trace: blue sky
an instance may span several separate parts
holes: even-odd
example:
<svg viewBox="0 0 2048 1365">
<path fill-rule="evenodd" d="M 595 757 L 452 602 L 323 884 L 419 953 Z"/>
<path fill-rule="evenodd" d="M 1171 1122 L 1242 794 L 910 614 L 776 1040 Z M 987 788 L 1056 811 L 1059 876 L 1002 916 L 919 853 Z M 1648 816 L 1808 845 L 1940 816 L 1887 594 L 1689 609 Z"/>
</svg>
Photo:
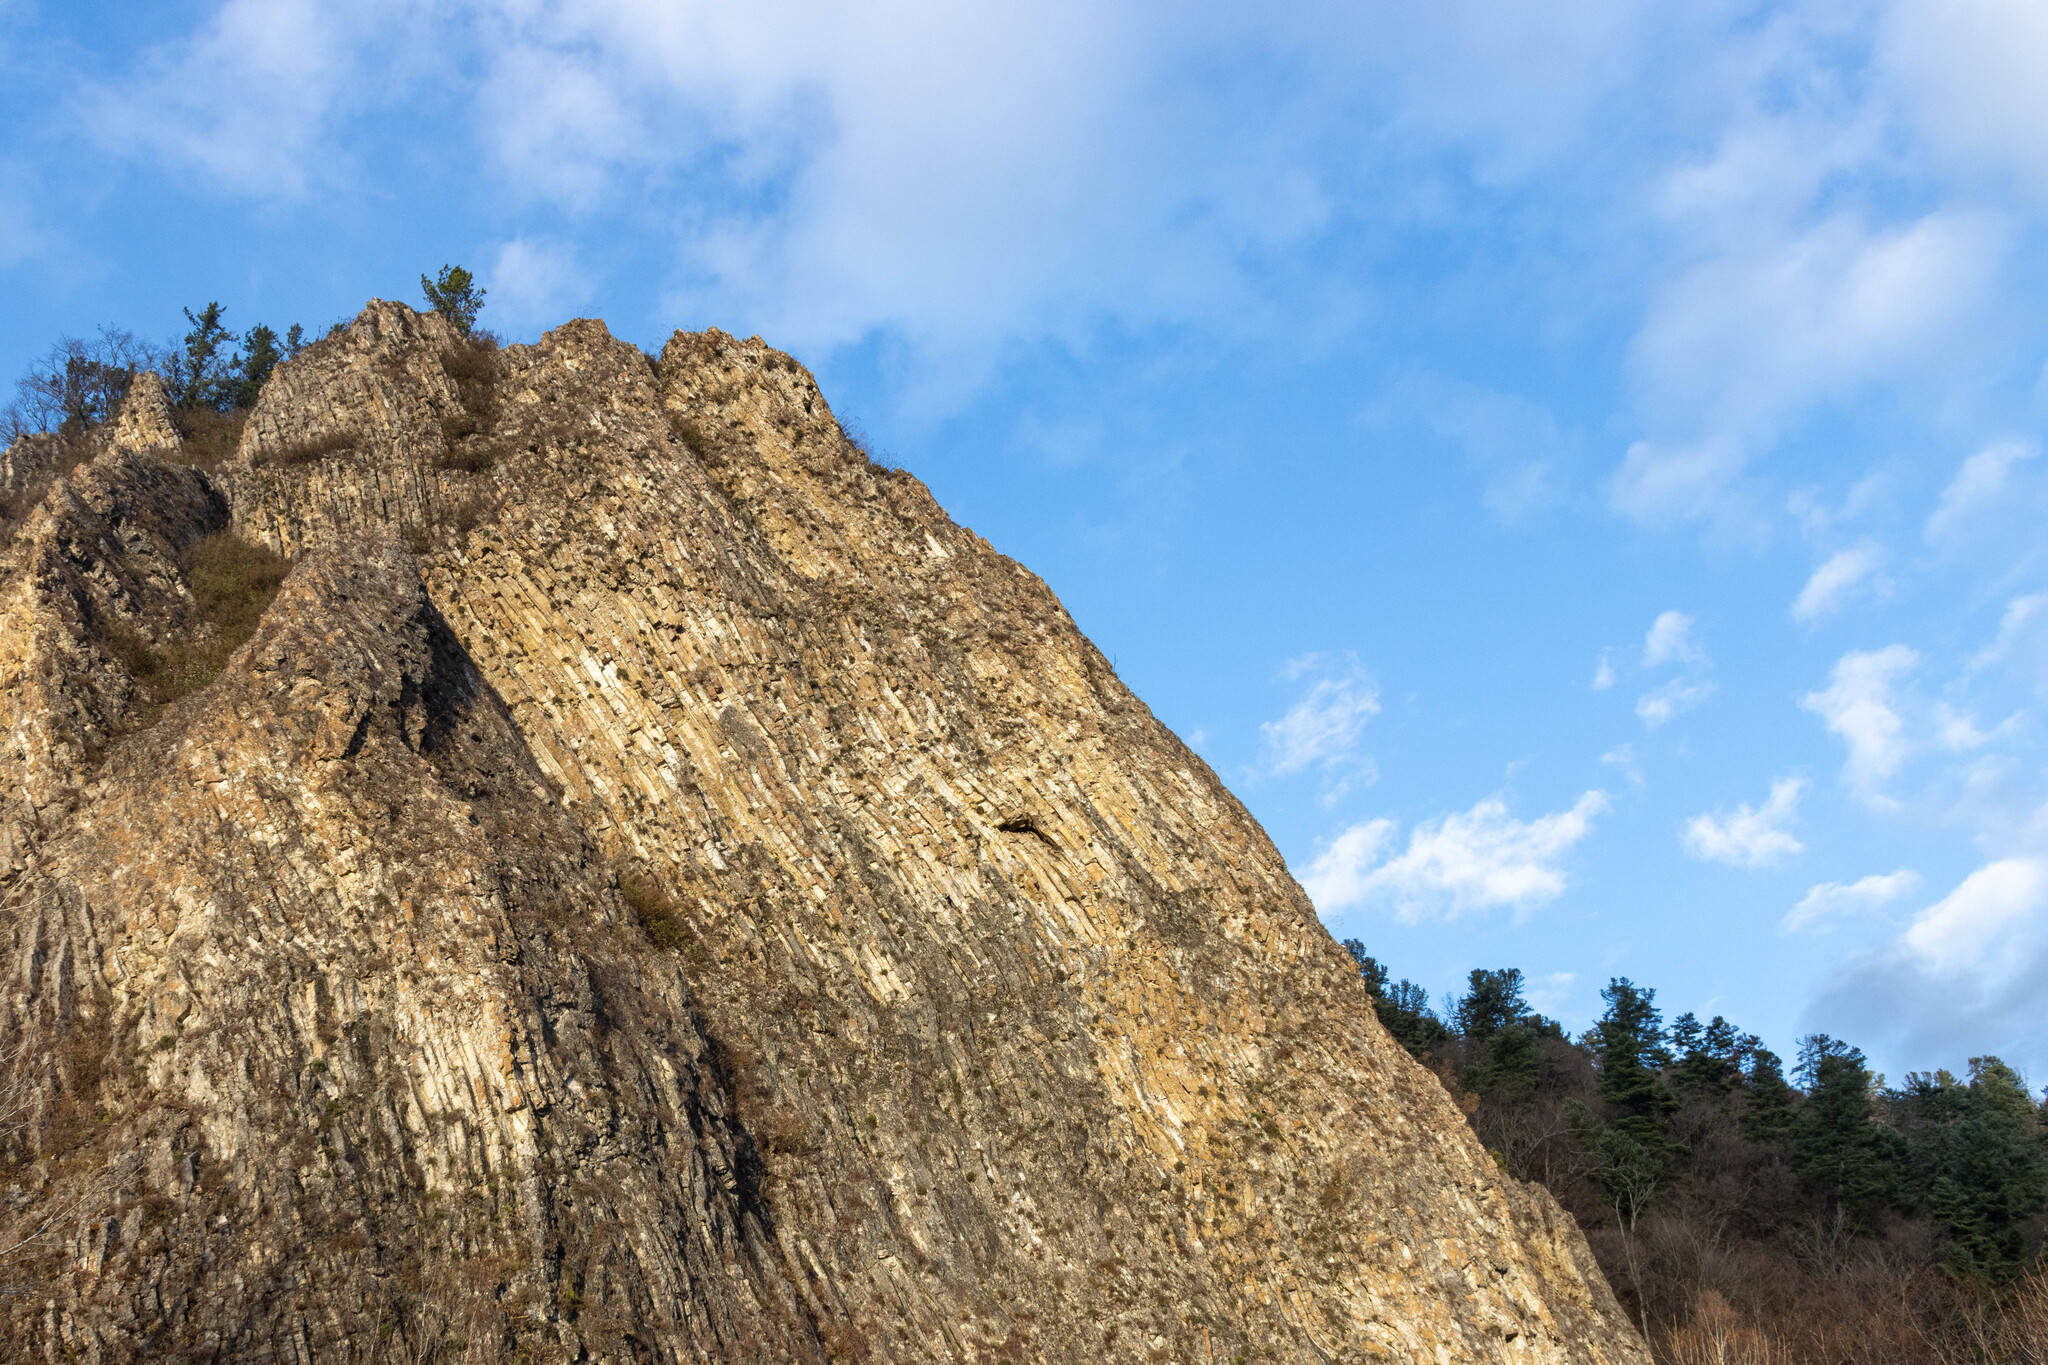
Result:
<svg viewBox="0 0 2048 1365">
<path fill-rule="evenodd" d="M 1612 974 L 1657 987 L 1667 1011 L 1721 1012 L 1784 1051 L 1814 1028 L 1858 1041 L 1891 1076 L 1995 1051 L 2048 1082 L 2048 542 L 2048 369 L 2048 9 L 2010 0 L 1348 4 L 787 4 L 297 1 L 72 5 L 0 1 L 0 361 L 14 374 L 55 338 L 110 323 L 169 338 L 184 306 L 220 299 L 231 325 L 326 325 L 376 296 L 416 299 L 420 271 L 466 262 L 491 290 L 483 320 L 516 340 L 583 314 L 650 348 L 679 326 L 759 333 L 812 366 L 834 405 L 966 523 L 1046 577 L 1140 695 L 1211 762 L 1266 825 L 1336 931 L 1440 993 L 1476 966 L 1522 966 L 1540 1006 L 1581 1028 Z"/>
</svg>

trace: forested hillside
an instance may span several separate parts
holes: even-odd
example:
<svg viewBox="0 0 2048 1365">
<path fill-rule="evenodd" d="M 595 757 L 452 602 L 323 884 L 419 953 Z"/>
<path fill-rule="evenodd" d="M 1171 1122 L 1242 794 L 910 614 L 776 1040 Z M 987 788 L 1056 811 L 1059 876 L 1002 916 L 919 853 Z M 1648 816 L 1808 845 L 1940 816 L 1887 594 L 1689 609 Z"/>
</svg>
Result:
<svg viewBox="0 0 2048 1365">
<path fill-rule="evenodd" d="M 1617 1292 L 1665 1360 L 1677 1362 L 1931 1362 L 2048 1360 L 2048 1281 L 2040 1267 L 2048 1177 L 2048 1110 L 2013 1069 L 1994 1056 L 1968 1058 L 1963 1073 L 1914 1071 L 1894 1082 L 1873 1074 L 1857 1047 L 1822 1034 L 1800 1039 L 1791 1069 L 1757 1037 L 1718 1016 L 1703 1022 L 1689 1011 L 1666 1023 L 1653 990 L 1618 977 L 1602 992 L 1606 1013 L 1578 1039 L 1528 1006 L 1519 969 L 1473 970 L 1463 995 L 1434 1010 L 1423 987 L 1391 976 L 1358 940 L 1346 940 L 1391 1033 L 1440 1078 L 1496 1161 L 1516 1176 L 1544 1183 L 1579 1220 Z"/>
</svg>

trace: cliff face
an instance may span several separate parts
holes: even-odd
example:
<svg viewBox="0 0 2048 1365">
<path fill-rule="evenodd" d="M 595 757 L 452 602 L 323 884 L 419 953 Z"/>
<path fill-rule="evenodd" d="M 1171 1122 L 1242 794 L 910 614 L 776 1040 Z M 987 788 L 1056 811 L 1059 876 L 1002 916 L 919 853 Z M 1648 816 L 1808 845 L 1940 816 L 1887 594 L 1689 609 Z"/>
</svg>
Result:
<svg viewBox="0 0 2048 1365">
<path fill-rule="evenodd" d="M 6 1195 L 17 1226 L 52 1230 L 14 1256 L 4 1332 L 27 1358 L 792 1360 L 1451 1360 L 1647 1362 L 1571 1224 L 1542 1191 L 1503 1178 L 1433 1080 L 1381 1032 L 1360 981 L 1249 814 L 1122 685 L 1039 580 L 945 517 L 921 485 L 850 446 L 803 368 L 757 341 L 679 333 L 656 362 L 587 321 L 494 354 L 399 305 L 378 304 L 277 372 L 248 421 L 238 456 L 208 476 L 182 466 L 157 391 L 139 386 L 107 452 L 58 482 L 0 560 L 7 978 L 0 1024 L 25 1043 Z M 216 679 L 176 699 L 137 660 L 209 625 L 196 555 L 224 530 L 292 558 L 290 577 Z"/>
</svg>

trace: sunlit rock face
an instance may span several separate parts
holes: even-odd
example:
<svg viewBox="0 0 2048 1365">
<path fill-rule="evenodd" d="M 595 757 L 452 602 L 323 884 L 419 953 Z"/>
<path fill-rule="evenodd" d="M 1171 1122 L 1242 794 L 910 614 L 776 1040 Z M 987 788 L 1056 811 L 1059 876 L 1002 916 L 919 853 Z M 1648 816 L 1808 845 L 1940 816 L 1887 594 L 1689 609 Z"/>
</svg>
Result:
<svg viewBox="0 0 2048 1365">
<path fill-rule="evenodd" d="M 1442 1092 L 1378 1027 L 1361 981 L 1244 807 L 1120 682 L 1039 579 L 945 516 L 921 484 L 850 444 L 805 369 L 756 340 L 679 333 L 655 360 L 584 320 L 504 351 L 469 344 L 438 318 L 380 301 L 272 377 L 231 458 L 209 475 L 181 466 L 164 412 L 125 413 L 104 454 L 60 479 L 1 559 L 6 972 L 0 1022 L 24 1046 L 6 1155 L 8 1219 L 47 1231 L 10 1259 L 0 1332 L 21 1359 L 804 1361 L 1648 1361 L 1571 1224 L 1544 1192 L 1503 1177 Z M 193 624 L 192 547 L 224 529 L 292 558 L 291 574 L 219 676 L 174 699 L 122 663 Z"/>
</svg>

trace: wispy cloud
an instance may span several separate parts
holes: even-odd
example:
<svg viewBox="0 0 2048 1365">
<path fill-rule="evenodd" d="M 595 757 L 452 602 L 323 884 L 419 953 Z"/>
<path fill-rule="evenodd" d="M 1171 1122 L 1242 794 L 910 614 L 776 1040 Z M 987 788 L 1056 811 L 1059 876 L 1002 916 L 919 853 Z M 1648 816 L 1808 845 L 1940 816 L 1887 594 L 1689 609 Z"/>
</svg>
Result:
<svg viewBox="0 0 2048 1365">
<path fill-rule="evenodd" d="M 1433 372 L 1417 371 L 1404 375 L 1362 414 L 1367 421 L 1380 425 L 1412 420 L 1460 449 L 1484 480 L 1481 502 L 1497 521 L 1510 526 L 1525 524 L 1560 503 L 1577 439 L 1563 430 L 1549 409 L 1520 396 L 1462 382 Z"/>
<path fill-rule="evenodd" d="M 1852 651 L 1843 655 L 1834 667 L 1828 688 L 1805 695 L 1801 706 L 1821 716 L 1828 729 L 1843 740 L 1849 749 L 1842 780 L 1860 797 L 1875 804 L 1887 801 L 1880 788 L 1897 772 L 1908 754 L 1907 727 L 1894 698 L 1897 684 L 1920 663 L 1920 654 L 1905 645 L 1895 644 L 1876 651 Z"/>
<path fill-rule="evenodd" d="M 1768 797 L 1759 809 L 1742 803 L 1732 815 L 1709 813 L 1696 816 L 1687 823 L 1682 840 L 1688 854 L 1694 858 L 1744 868 L 1766 867 L 1782 858 L 1804 852 L 1804 847 L 1787 828 L 1796 816 L 1798 802 L 1807 785 L 1802 778 L 1786 777 L 1774 780 Z"/>
<path fill-rule="evenodd" d="M 1281 718 L 1261 724 L 1261 768 L 1270 775 L 1285 776 L 1315 766 L 1327 769 L 1356 758 L 1367 722 L 1381 710 L 1377 685 L 1352 659 L 1333 661 L 1312 654 L 1290 662 L 1287 671 L 1289 677 L 1313 676 L 1309 689 Z"/>
<path fill-rule="evenodd" d="M 1873 542 L 1867 541 L 1836 553 L 1816 568 L 1792 605 L 1791 614 L 1801 624 L 1811 624 L 1836 611 L 1860 591 L 1871 591 L 1881 595 L 1888 586 L 1879 571 L 1883 563 L 1883 550 Z"/>
<path fill-rule="evenodd" d="M 563 321 L 567 310 L 588 299 L 591 279 L 578 263 L 575 247 L 567 242 L 520 237 L 504 243 L 496 253 L 490 275 L 490 304 L 495 325 L 533 328 Z"/>
<path fill-rule="evenodd" d="M 228 0 L 191 34 L 151 48 L 122 78 L 84 85 L 78 95 L 80 115 L 105 146 L 196 168 L 219 185 L 266 199 L 301 196 L 317 176 L 334 183 L 347 158 L 337 155 L 337 134 L 349 117 L 396 95 L 406 84 L 405 38 L 416 28 L 417 12 L 382 0 L 341 6 L 312 0 Z"/>
<path fill-rule="evenodd" d="M 1539 1011 L 1554 1014 L 1561 1012 L 1570 1001 L 1574 993 L 1572 989 L 1577 979 L 1577 973 L 1561 971 L 1534 978 L 1527 984 L 1526 997 L 1530 1005 Z"/>
<path fill-rule="evenodd" d="M 1907 1059 L 1994 1053 L 2023 1066 L 2048 1060 L 2040 1034 L 2040 1001 L 2048 995 L 2048 862 L 2028 855 L 1996 859 L 1976 869 L 1943 898 L 1918 913 L 1903 934 L 1844 963 L 1807 1013 L 1808 1025 L 1863 1040 Z"/>
<path fill-rule="evenodd" d="M 2038 456 L 2038 448 L 2028 443 L 2006 440 L 1968 457 L 1943 491 L 1935 509 L 1929 516 L 1923 532 L 1928 543 L 1938 548 L 1949 547 L 1963 538 L 1977 522 L 1994 512 L 2007 497 L 2016 465 Z"/>
<path fill-rule="evenodd" d="M 1514 819 L 1503 796 L 1488 797 L 1464 812 L 1445 815 L 1414 827 L 1405 849 L 1392 855 L 1397 823 L 1384 817 L 1351 826 L 1314 860 L 1301 881 L 1324 914 L 1358 904 L 1384 904 L 1409 921 L 1507 906 L 1522 914 L 1562 896 L 1567 883 L 1561 862 L 1568 851 L 1591 831 L 1594 818 L 1609 808 L 1605 792 L 1587 791 L 1571 808 L 1527 821 Z"/>
<path fill-rule="evenodd" d="M 1622 744 L 1602 754 L 1599 761 L 1604 764 L 1613 765 L 1620 769 L 1632 787 L 1640 789 L 1648 785 L 1633 744 Z"/>
<path fill-rule="evenodd" d="M 2033 858 L 2008 858 L 1992 862 L 1972 873 L 1950 894 L 1920 913 L 1902 937 L 1903 944 L 1935 969 L 1982 965 L 1987 955 L 2015 922 L 2033 916 L 2048 904 L 2048 862 Z"/>
<path fill-rule="evenodd" d="M 1646 635 L 1642 661 L 1644 668 L 1654 668 L 1671 662 L 1692 663 L 1705 661 L 1705 654 L 1693 636 L 1694 620 L 1690 615 L 1674 610 L 1667 610 L 1656 618 Z"/>
<path fill-rule="evenodd" d="M 1674 609 L 1660 613 L 1647 631 L 1641 657 L 1642 668 L 1654 669 L 1676 664 L 1685 666 L 1686 672 L 1639 696 L 1634 709 L 1647 728 L 1656 729 L 1681 713 L 1701 704 L 1716 691 L 1714 683 L 1703 674 L 1711 664 L 1695 633 L 1695 618 Z"/>
<path fill-rule="evenodd" d="M 1654 729 L 1666 723 L 1679 714 L 1700 704 L 1713 694 L 1715 687 L 1711 681 L 1696 681 L 1682 676 L 1640 696 L 1634 710 L 1647 727 Z"/>
<path fill-rule="evenodd" d="M 1746 231 L 1730 220 L 1763 208 L 1739 186 L 1731 195 L 1697 175 L 1673 182 L 1668 208 L 1679 221 L 1736 228 L 1721 250 L 1679 272 L 1664 288 L 1637 340 L 1634 357 L 1653 411 L 1705 420 L 1731 438 L 1774 438 L 1785 420 L 1820 400 L 1850 394 L 1864 384 L 1910 366 L 1946 340 L 1970 315 L 2007 245 L 1999 221 L 1958 209 L 1943 209 L 1890 225 L 1876 225 L 1860 213 L 1838 212 L 1801 226 L 1752 218 Z M 1853 140 L 1805 148 L 1805 172 L 1832 157 L 1864 154 Z M 1739 158 L 1749 150 L 1731 142 L 1723 151 Z"/>
<path fill-rule="evenodd" d="M 1831 882 L 1814 885 L 1784 918 L 1780 927 L 1782 932 L 1790 933 L 1805 930 L 1821 931 L 1831 926 L 1834 921 L 1873 912 L 1916 890 L 1921 880 L 1918 874 L 1907 868 L 1890 874 L 1872 874 L 1851 883 Z"/>
</svg>

